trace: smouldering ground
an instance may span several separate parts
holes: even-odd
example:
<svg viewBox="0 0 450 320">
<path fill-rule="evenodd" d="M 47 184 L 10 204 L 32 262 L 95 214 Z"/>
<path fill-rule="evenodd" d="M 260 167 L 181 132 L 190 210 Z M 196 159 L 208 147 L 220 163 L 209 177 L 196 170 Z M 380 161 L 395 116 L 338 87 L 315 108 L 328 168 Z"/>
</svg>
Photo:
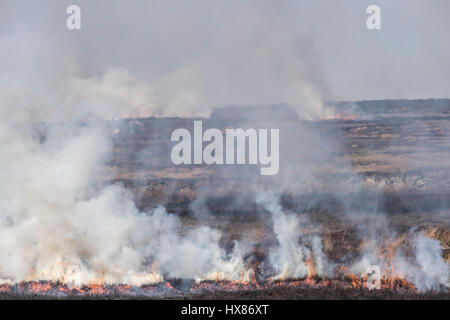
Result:
<svg viewBox="0 0 450 320">
<path fill-rule="evenodd" d="M 442 299 L 450 300 L 450 291 L 446 290 L 437 291 L 419 292 L 410 284 L 401 279 L 383 280 L 381 288 L 377 290 L 368 290 L 365 284 L 366 279 L 344 277 L 333 280 L 314 277 L 314 278 L 270 282 L 261 282 L 245 283 L 225 281 L 208 281 L 197 283 L 192 280 L 169 280 L 159 284 L 141 286 L 141 287 L 125 285 L 97 285 L 83 286 L 79 288 L 69 287 L 62 284 L 47 282 L 32 282 L 13 285 L 0 285 L 0 299 L 147 299 L 301 299 L 305 300 L 312 299 Z"/>
</svg>

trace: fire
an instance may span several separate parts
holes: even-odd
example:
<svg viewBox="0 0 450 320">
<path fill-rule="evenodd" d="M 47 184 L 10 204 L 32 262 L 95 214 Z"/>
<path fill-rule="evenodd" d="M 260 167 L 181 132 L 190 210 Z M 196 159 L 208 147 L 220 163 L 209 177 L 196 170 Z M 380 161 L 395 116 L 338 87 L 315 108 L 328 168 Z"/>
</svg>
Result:
<svg viewBox="0 0 450 320">
<path fill-rule="evenodd" d="M 131 288 L 131 286 L 129 285 L 118 285 L 117 287 L 118 291 L 122 292 L 123 293 L 124 293 L 128 292 Z"/>
<path fill-rule="evenodd" d="M 94 295 L 103 295 L 108 292 L 107 291 L 104 285 L 100 284 L 92 284 L 87 287 L 87 289 L 88 293 Z"/>
<path fill-rule="evenodd" d="M 363 287 L 362 280 L 361 278 L 352 273 L 351 272 L 348 276 L 351 282 L 353 287 L 355 288 L 359 288 Z"/>
<path fill-rule="evenodd" d="M 250 282 L 240 281 L 218 280 L 219 281 L 207 280 L 199 282 L 192 281 L 190 287 L 182 289 L 178 289 L 173 285 L 171 281 L 165 281 L 158 284 L 135 286 L 116 284 L 111 285 L 103 284 L 91 284 L 87 286 L 70 288 L 63 284 L 55 282 L 24 282 L 16 284 L 0 284 L 0 294 L 16 293 L 32 293 L 36 295 L 51 296 L 105 296 L 103 297 L 120 295 L 127 296 L 138 294 L 145 296 L 181 295 L 189 293 L 195 293 L 217 291 L 228 291 L 232 292 L 254 290 L 262 290 L 277 287 L 320 288 L 345 289 L 367 289 L 368 275 L 359 276 L 353 273 L 349 273 L 339 279 L 332 279 L 309 275 L 303 279 L 281 280 L 270 281 L 270 279 L 259 283 L 255 280 Z M 380 289 L 407 292 L 418 292 L 414 285 L 405 279 L 400 277 L 390 277 L 382 276 Z"/>
<path fill-rule="evenodd" d="M 311 278 L 316 275 L 315 270 L 315 263 L 314 258 L 312 253 L 310 253 L 310 254 L 307 260 L 306 259 L 306 263 L 308 270 L 308 278 Z"/>
<path fill-rule="evenodd" d="M 334 278 L 321 277 L 316 270 L 317 265 L 313 252 L 310 252 L 305 262 L 307 269 L 307 273 L 304 278 L 296 279 L 289 279 L 283 276 L 283 271 L 280 275 L 258 280 L 257 279 L 255 270 L 259 270 L 258 264 L 248 265 L 242 269 L 238 280 L 227 279 L 227 274 L 220 272 L 212 272 L 202 279 L 193 279 L 189 288 L 184 285 L 180 288 L 170 280 L 163 281 L 158 271 L 158 262 L 152 264 L 152 274 L 160 277 L 158 282 L 149 282 L 141 285 L 113 284 L 106 284 L 104 280 L 79 287 L 69 286 L 64 282 L 38 281 L 21 282 L 16 284 L 6 283 L 0 285 L 0 294 L 7 294 L 12 292 L 25 293 L 30 292 L 36 295 L 59 296 L 93 296 L 130 295 L 139 294 L 144 296 L 181 295 L 188 293 L 195 293 L 215 291 L 230 291 L 263 290 L 278 287 L 319 288 L 346 289 L 369 289 L 368 282 L 371 278 L 366 274 L 358 275 L 349 271 L 348 267 L 344 265 L 337 266 L 334 271 Z M 398 291 L 418 292 L 416 287 L 402 276 L 395 273 L 393 261 L 397 250 L 402 244 L 402 238 L 395 241 L 385 238 L 375 256 L 383 262 L 383 272 L 380 281 L 380 289 Z"/>
<path fill-rule="evenodd" d="M 404 238 L 399 238 L 395 240 L 389 239 L 384 239 L 378 251 L 378 259 L 384 263 L 385 274 L 394 276 L 398 276 L 393 263 L 397 251 L 405 240 Z"/>
<path fill-rule="evenodd" d="M 65 294 L 70 294 L 70 290 L 68 288 L 64 287 L 60 287 L 59 286 L 58 291 Z"/>
<path fill-rule="evenodd" d="M 37 282 L 39 283 L 31 283 L 30 288 L 31 291 L 34 292 L 38 293 L 41 292 L 46 292 L 52 289 L 52 285 L 51 287 L 50 283 L 43 283 Z"/>
<path fill-rule="evenodd" d="M 383 289 L 388 289 L 392 290 L 401 289 L 407 289 L 413 291 L 417 291 L 416 287 L 405 279 L 400 277 L 394 277 L 390 278 L 382 277 L 381 280 L 381 284 Z"/>
<path fill-rule="evenodd" d="M 11 285 L 7 284 L 3 285 L 1 285 L 0 288 L 0 292 L 10 292 L 11 290 Z"/>
<path fill-rule="evenodd" d="M 165 285 L 167 288 L 175 290 L 175 289 L 171 284 L 170 282 L 165 282 Z"/>
</svg>

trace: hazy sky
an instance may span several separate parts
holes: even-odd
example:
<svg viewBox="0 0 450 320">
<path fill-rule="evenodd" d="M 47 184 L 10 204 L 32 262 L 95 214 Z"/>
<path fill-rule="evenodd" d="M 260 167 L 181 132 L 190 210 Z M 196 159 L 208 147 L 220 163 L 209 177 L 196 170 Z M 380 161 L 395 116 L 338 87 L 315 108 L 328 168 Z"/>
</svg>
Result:
<svg viewBox="0 0 450 320">
<path fill-rule="evenodd" d="M 316 104 L 316 100 L 450 97 L 450 0 L 349 0 L 345 1 L 323 0 L 306 1 L 288 0 L 166 1 L 115 0 L 77 1 L 48 0 L 42 1 L 0 0 L 0 83 L 40 84 L 41 92 L 62 91 L 60 85 L 75 77 L 85 81 L 77 83 L 77 90 L 83 91 L 95 82 L 106 96 L 106 86 L 116 93 L 120 90 L 109 83 L 124 83 L 134 96 L 144 93 L 133 102 L 142 107 L 142 101 L 152 96 L 153 104 L 172 105 L 174 110 L 181 106 L 279 102 Z M 81 6 L 82 28 L 78 31 L 66 30 L 66 8 L 70 3 Z M 382 30 L 370 31 L 366 28 L 366 7 L 374 3 L 381 7 Z"/>
</svg>

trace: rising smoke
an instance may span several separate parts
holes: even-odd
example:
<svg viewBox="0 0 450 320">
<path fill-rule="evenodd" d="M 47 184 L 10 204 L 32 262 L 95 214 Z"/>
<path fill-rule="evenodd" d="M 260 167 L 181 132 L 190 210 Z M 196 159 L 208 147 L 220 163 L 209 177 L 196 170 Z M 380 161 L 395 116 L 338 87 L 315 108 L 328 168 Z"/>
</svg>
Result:
<svg viewBox="0 0 450 320">
<path fill-rule="evenodd" d="M 215 22 L 209 31 L 198 20 L 197 7 L 154 4 L 162 15 L 175 12 L 176 18 L 144 19 L 139 9 L 128 9 L 131 17 L 121 16 L 121 25 L 134 25 L 136 38 L 120 44 L 102 33 L 110 29 L 94 29 L 99 11 L 87 2 L 80 5 L 92 15 L 79 35 L 68 34 L 59 27 L 59 12 L 65 12 L 63 3 L 51 8 L 45 5 L 29 4 L 26 12 L 22 4 L 2 3 L 0 48 L 18 48 L 0 52 L 0 117 L 0 141 L 3 147 L 0 158 L 0 277 L 3 281 L 52 280 L 77 285 L 95 282 L 141 284 L 158 282 L 165 278 L 251 280 L 254 271 L 244 261 L 254 245 L 248 241 L 235 241 L 231 250 L 226 250 L 220 245 L 221 232 L 206 225 L 189 228 L 161 206 L 142 213 L 136 208 L 132 195 L 121 184 L 107 185 L 102 180 L 103 165 L 112 155 L 111 130 L 102 119 L 153 116 L 207 116 L 213 106 L 229 104 L 286 103 L 293 106 L 301 119 L 316 119 L 329 116 L 334 112 L 324 102 L 333 97 L 314 49 L 314 42 L 297 30 L 285 16 L 291 7 L 286 3 L 277 8 L 267 2 L 223 3 L 207 19 Z M 296 172 L 300 178 L 293 184 L 287 173 L 274 182 L 271 197 L 259 196 L 256 201 L 271 214 L 273 231 L 278 243 L 268 255 L 272 279 L 305 277 L 311 273 L 311 264 L 317 276 L 332 276 L 334 264 L 326 258 L 319 235 L 303 235 L 301 229 L 308 219 L 284 211 L 279 202 L 282 192 L 307 190 L 317 161 L 330 158 L 335 147 L 320 137 L 321 150 L 312 153 L 302 162 L 286 162 L 285 172 Z M 400 270 L 421 289 L 437 288 L 448 281 L 448 267 L 442 259 L 439 243 L 414 233 L 416 243 L 413 262 L 402 256 L 394 258 Z M 365 255 L 351 269 L 360 274 L 364 273 L 368 264 L 382 263 L 369 255 L 378 250 L 374 235 Z M 110 2 L 107 7 L 117 15 L 123 6 L 118 2 Z M 307 151 L 315 147 L 313 140 L 303 137 Z M 121 39 L 127 31 L 117 30 Z M 152 17 L 156 17 L 155 10 L 149 10 Z"/>
</svg>

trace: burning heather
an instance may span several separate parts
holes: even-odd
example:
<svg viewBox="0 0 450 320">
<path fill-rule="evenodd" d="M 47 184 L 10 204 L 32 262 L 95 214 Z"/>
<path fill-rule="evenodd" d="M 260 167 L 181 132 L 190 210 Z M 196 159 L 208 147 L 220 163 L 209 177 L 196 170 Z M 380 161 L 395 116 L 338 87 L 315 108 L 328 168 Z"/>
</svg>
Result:
<svg viewBox="0 0 450 320">
<path fill-rule="evenodd" d="M 342 290 L 386 290 L 403 294 L 419 294 L 427 292 L 448 292 L 449 267 L 445 254 L 446 239 L 443 233 L 425 227 L 426 215 L 411 215 L 417 222 L 410 224 L 393 220 L 397 215 L 386 215 L 379 209 L 373 210 L 370 201 L 380 204 L 381 195 L 376 193 L 364 201 L 364 180 L 352 173 L 348 189 L 359 191 L 347 199 L 348 190 L 335 191 L 331 199 L 319 195 L 304 177 L 308 175 L 317 182 L 325 177 L 313 173 L 316 159 L 304 159 L 305 167 L 298 167 L 294 158 L 285 158 L 285 167 L 302 180 L 292 182 L 283 172 L 266 182 L 273 190 L 259 186 L 259 175 L 239 177 L 219 169 L 205 178 L 198 177 L 195 186 L 178 186 L 184 179 L 172 178 L 172 191 L 163 191 L 154 205 L 145 202 L 148 197 L 136 184 L 110 177 L 123 170 L 117 157 L 129 137 L 137 138 L 134 130 L 117 137 L 114 125 L 125 131 L 131 129 L 130 123 L 112 123 L 101 120 L 74 124 L 54 123 L 30 126 L 23 122 L 3 124 L 0 137 L 5 146 L 0 161 L 3 180 L 0 216 L 0 290 L 4 295 L 66 297 L 122 296 L 127 297 L 172 297 L 193 296 L 217 292 L 269 292 L 280 288 Z M 183 203 L 187 203 L 187 212 L 183 213 Z M 250 174 L 245 170 L 240 173 L 244 176 Z M 306 124 L 297 122 L 300 128 Z"/>
<path fill-rule="evenodd" d="M 202 298 L 257 297 L 332 298 L 449 297 L 450 225 L 450 99 L 358 101 L 391 93 L 395 98 L 448 95 L 446 65 L 389 66 L 393 59 L 378 52 L 379 45 L 359 62 L 353 53 L 362 47 L 338 49 L 334 44 L 355 38 L 329 34 L 343 28 L 328 24 L 318 35 L 312 28 L 317 19 L 313 6 L 291 2 L 275 5 L 268 1 L 183 4 L 148 7 L 148 1 L 136 1 L 136 6 L 127 7 L 115 1 L 99 11 L 94 2 L 81 0 L 68 25 L 59 25 L 68 11 L 63 5 L 33 4 L 0 3 L 0 48 L 16 48 L 0 52 L 0 298 Z M 332 19 L 324 16 L 323 23 L 335 23 L 342 6 L 336 6 Z M 439 45 L 420 45 L 418 49 L 430 48 L 448 58 Z M 397 71 L 404 70 L 405 87 L 400 87 Z M 434 82 L 425 78 L 434 72 L 442 77 Z M 344 17 L 343 21 L 364 21 L 359 17 Z M 76 13 L 90 18 L 77 23 Z M 387 73 L 377 64 L 378 58 L 386 65 Z M 426 61 L 411 54 L 409 61 Z M 353 101 L 336 102 L 338 95 Z M 401 36 L 391 39 L 393 50 Z M 379 26 L 366 34 L 381 33 Z M 361 62 L 375 64 L 362 68 Z"/>
<path fill-rule="evenodd" d="M 367 288 L 368 278 L 366 271 L 369 266 L 375 264 L 381 268 L 381 289 L 410 291 L 445 290 L 448 284 L 448 265 L 444 260 L 440 243 L 425 236 L 418 230 L 396 235 L 382 217 L 368 215 L 365 230 L 359 232 L 358 247 L 338 259 L 328 258 L 320 230 L 307 230 L 314 227 L 313 215 L 300 211 L 286 211 L 281 204 L 281 197 L 261 192 L 255 197 L 256 211 L 265 212 L 264 220 L 268 229 L 267 240 L 241 236 L 224 242 L 224 232 L 197 218 L 195 224 L 187 223 L 182 218 L 160 206 L 144 211 L 138 209 L 129 190 L 119 183 L 109 184 L 93 179 L 102 168 L 100 164 L 108 154 L 111 144 L 106 137 L 107 126 L 101 130 L 90 125 L 67 129 L 57 126 L 46 130 L 45 136 L 28 134 L 20 127 L 3 127 L 2 140 L 9 140 L 2 160 L 3 176 L 8 183 L 2 191 L 1 213 L 0 272 L 3 283 L 0 288 L 1 292 L 63 296 L 83 296 L 100 295 L 175 296 L 217 290 L 233 291 L 267 289 L 281 286 L 307 288 Z M 261 247 L 261 242 L 270 240 L 266 248 Z"/>
<path fill-rule="evenodd" d="M 265 282 L 259 283 L 255 281 L 251 282 L 218 280 L 214 281 L 205 281 L 198 283 L 193 280 L 170 280 L 155 284 L 138 286 L 115 284 L 110 285 L 104 284 L 95 284 L 73 287 L 57 282 L 42 281 L 38 282 L 23 282 L 13 285 L 8 284 L 0 285 L 0 296 L 19 296 L 61 298 L 92 298 L 111 297 L 134 298 L 138 297 L 149 298 L 161 298 L 192 297 L 215 292 L 252 292 L 259 291 L 263 292 L 283 288 L 295 288 L 303 290 L 314 289 L 355 290 L 362 290 L 368 292 L 366 283 L 367 277 L 360 278 L 351 274 L 340 279 L 328 279 L 310 278 L 299 280 L 278 280 L 274 282 Z M 417 289 L 412 284 L 401 278 L 394 278 L 390 279 L 382 278 L 380 290 L 389 290 L 400 295 L 415 294 Z"/>
</svg>

